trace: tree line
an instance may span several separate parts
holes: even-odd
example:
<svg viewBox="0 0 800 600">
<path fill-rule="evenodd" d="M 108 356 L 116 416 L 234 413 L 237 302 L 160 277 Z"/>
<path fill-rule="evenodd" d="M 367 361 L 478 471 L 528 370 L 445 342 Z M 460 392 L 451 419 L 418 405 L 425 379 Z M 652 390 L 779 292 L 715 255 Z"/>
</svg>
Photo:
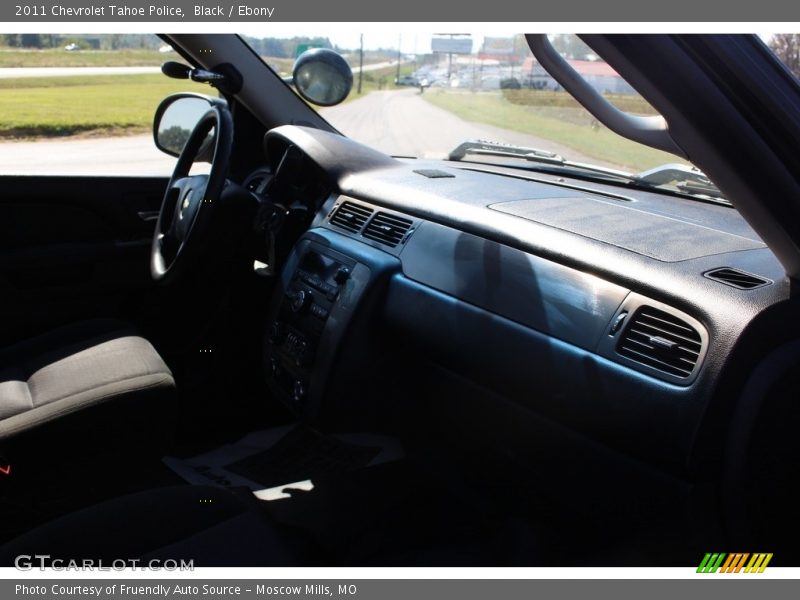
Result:
<svg viewBox="0 0 800 600">
<path fill-rule="evenodd" d="M 769 46 L 794 75 L 800 78 L 800 34 L 775 34 L 769 42 Z"/>
</svg>

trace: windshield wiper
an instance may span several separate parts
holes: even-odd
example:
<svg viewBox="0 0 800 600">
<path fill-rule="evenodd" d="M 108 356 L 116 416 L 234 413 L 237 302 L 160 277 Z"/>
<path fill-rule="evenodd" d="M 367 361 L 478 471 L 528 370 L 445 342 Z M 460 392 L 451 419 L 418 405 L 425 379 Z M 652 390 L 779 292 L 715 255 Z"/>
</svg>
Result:
<svg viewBox="0 0 800 600">
<path fill-rule="evenodd" d="M 653 186 L 672 185 L 681 192 L 692 195 L 704 196 L 723 201 L 728 205 L 730 204 L 720 191 L 706 175 L 696 168 L 677 163 L 668 163 L 643 172 L 634 175 L 638 182 Z"/>
<path fill-rule="evenodd" d="M 570 161 L 564 158 L 559 154 L 544 150 L 490 141 L 473 139 L 465 141 L 449 153 L 448 160 L 462 161 L 467 155 L 481 155 L 488 156 L 521 158 L 527 161 L 590 172 L 628 181 L 633 176 L 627 172 L 589 164 Z"/>
<path fill-rule="evenodd" d="M 676 163 L 665 164 L 636 174 L 609 168 L 567 160 L 559 154 L 544 150 L 490 141 L 473 139 L 463 142 L 448 155 L 449 160 L 460 161 L 468 155 L 478 155 L 516 158 L 571 171 L 598 175 L 619 180 L 632 185 L 687 195 L 705 201 L 730 206 L 730 203 L 708 177 L 696 168 Z"/>
</svg>

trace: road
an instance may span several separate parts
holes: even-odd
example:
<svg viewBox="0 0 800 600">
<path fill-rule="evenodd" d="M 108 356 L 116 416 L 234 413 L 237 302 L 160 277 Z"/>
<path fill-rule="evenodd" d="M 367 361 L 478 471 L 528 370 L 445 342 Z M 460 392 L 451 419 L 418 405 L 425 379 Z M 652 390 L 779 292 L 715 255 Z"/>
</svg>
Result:
<svg viewBox="0 0 800 600">
<path fill-rule="evenodd" d="M 488 125 L 468 122 L 425 101 L 415 88 L 397 91 L 379 91 L 342 105 L 320 110 L 321 114 L 346 135 L 390 154 L 428 158 L 443 158 L 460 143 L 469 138 L 487 139 L 539 148 L 558 153 L 573 160 L 620 168 L 615 165 L 598 162 L 559 144 L 538 137 Z M 155 150 L 150 134 L 110 138 L 87 138 L 67 140 L 45 140 L 30 142 L 0 142 L 0 173 L 133 174 L 169 174 L 175 160 Z"/>
<path fill-rule="evenodd" d="M 387 61 L 376 63 L 368 64 L 363 66 L 363 70 L 364 72 L 382 69 L 398 65 L 397 64 L 397 60 Z M 359 72 L 359 66 L 350 66 L 354 74 Z M 409 61 L 403 61 L 402 65 L 404 64 Z"/>
<path fill-rule="evenodd" d="M 557 153 L 571 160 L 615 168 L 621 166 L 602 162 L 584 155 L 558 143 L 531 135 L 480 123 L 468 122 L 424 100 L 416 87 L 399 91 L 377 91 L 345 104 L 321 110 L 321 114 L 344 134 L 390 154 L 426 158 L 443 158 L 463 141 L 473 138 L 495 141 L 537 148 Z"/>
<path fill-rule="evenodd" d="M 90 175 L 169 175 L 174 167 L 176 159 L 168 156 L 156 149 L 151 135 L 137 135 L 134 136 L 98 138 L 91 137 L 72 139 L 6 142 L 0 143 L 0 174 L 40 174 L 63 175 L 77 174 Z"/>
<path fill-rule="evenodd" d="M 0 68 L 0 79 L 46 77 L 90 76 L 97 75 L 123 75 L 160 73 L 160 66 L 119 66 L 115 67 L 14 67 Z M 382 69 L 397 65 L 396 61 L 385 61 L 385 62 L 369 64 L 363 67 L 364 72 Z M 359 72 L 359 67 L 355 66 L 351 68 L 355 74 Z"/>
</svg>

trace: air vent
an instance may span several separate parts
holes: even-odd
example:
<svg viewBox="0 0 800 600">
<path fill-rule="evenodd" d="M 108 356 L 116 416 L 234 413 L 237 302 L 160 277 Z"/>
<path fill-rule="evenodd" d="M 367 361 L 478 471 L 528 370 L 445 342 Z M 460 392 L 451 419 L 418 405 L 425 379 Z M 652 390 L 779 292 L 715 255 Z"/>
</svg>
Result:
<svg viewBox="0 0 800 600">
<path fill-rule="evenodd" d="M 689 377 L 698 361 L 702 348 L 702 340 L 700 334 L 695 328 L 676 316 L 649 306 L 642 306 L 634 315 L 625 329 L 617 346 L 617 352 L 622 356 L 679 378 Z"/>
<path fill-rule="evenodd" d="M 705 272 L 703 276 L 738 289 L 747 290 L 758 288 L 772 283 L 772 281 L 766 279 L 737 269 L 724 267 Z"/>
<path fill-rule="evenodd" d="M 391 247 L 397 246 L 402 240 L 413 224 L 411 220 L 383 212 L 379 212 L 375 216 L 369 223 L 362 235 L 367 238 L 381 243 Z"/>
<path fill-rule="evenodd" d="M 372 214 L 374 210 L 351 202 L 344 202 L 336 211 L 330 219 L 330 223 L 352 232 L 359 232 Z"/>
</svg>

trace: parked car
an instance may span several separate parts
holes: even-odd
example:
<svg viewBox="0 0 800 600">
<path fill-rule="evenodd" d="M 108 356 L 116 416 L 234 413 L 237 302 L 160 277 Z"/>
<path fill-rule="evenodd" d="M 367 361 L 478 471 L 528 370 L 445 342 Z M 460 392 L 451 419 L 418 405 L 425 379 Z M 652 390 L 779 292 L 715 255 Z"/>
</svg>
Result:
<svg viewBox="0 0 800 600">
<path fill-rule="evenodd" d="M 208 96 L 189 94 L 167 98 L 154 117 L 154 142 L 178 159 L 172 177 L 3 176 L 0 290 L 5 316 L 0 363 L 0 431 L 3 507 L 3 565 L 32 554 L 61 558 L 192 558 L 197 566 L 354 565 L 696 566 L 708 551 L 774 552 L 773 565 L 797 565 L 800 324 L 796 286 L 800 271 L 800 85 L 758 37 L 745 35 L 586 35 L 582 39 L 642 96 L 650 116 L 626 114 L 582 86 L 542 35 L 527 38 L 539 62 L 604 126 L 599 132 L 570 120 L 558 126 L 576 136 L 622 135 L 599 144 L 603 158 L 570 154 L 568 138 L 547 148 L 518 142 L 524 123 L 496 120 L 518 110 L 498 93 L 443 89 L 424 94 L 381 93 L 319 112 L 305 101 L 337 105 L 353 83 L 328 52 L 298 62 L 289 86 L 238 35 L 163 35 L 190 65 L 164 68 L 173 75 L 213 83 Z M 471 123 L 439 106 L 440 96 L 474 109 Z M 405 145 L 390 152 L 377 149 L 391 130 Z M 446 158 L 427 158 L 432 140 L 450 144 Z M 626 170 L 626 156 L 658 163 L 638 171 Z M 495 141 L 475 138 L 474 131 L 515 134 Z M 197 176 L 191 165 L 210 159 L 209 172 Z M 354 140 L 338 131 L 364 131 Z"/>
<path fill-rule="evenodd" d="M 499 85 L 501 89 L 513 89 L 518 90 L 522 87 L 518 79 L 513 77 L 509 77 L 511 78 L 506 78 L 501 80 Z"/>
<path fill-rule="evenodd" d="M 417 78 L 409 75 L 405 75 L 395 79 L 395 84 L 399 86 L 413 86 L 418 87 L 420 84 Z"/>
</svg>

